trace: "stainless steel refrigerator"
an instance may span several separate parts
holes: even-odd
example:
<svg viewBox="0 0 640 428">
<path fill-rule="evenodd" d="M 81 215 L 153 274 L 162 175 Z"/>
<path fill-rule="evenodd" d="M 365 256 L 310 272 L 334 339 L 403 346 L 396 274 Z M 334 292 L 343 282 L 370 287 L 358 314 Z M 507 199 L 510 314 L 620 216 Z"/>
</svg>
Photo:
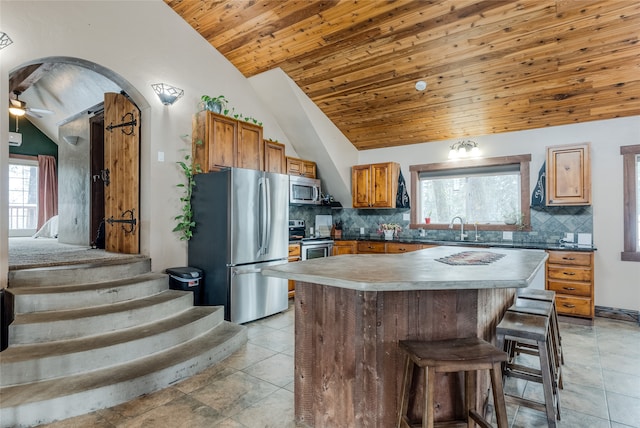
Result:
<svg viewBox="0 0 640 428">
<path fill-rule="evenodd" d="M 243 323 L 264 317 L 285 310 L 288 306 L 287 280 L 261 275 L 261 269 L 266 266 L 287 263 L 288 253 L 288 175 L 237 168 L 232 168 L 217 172 L 197 174 L 192 195 L 193 218 L 196 224 L 188 248 L 189 266 L 201 268 L 204 274 L 201 295 L 203 305 L 225 305 L 225 319 L 237 323 Z"/>
</svg>

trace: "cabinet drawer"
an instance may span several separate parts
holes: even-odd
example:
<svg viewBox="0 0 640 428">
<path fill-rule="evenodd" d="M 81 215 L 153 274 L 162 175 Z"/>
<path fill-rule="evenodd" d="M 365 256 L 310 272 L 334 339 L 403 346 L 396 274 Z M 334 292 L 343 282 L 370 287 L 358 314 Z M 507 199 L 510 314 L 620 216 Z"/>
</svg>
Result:
<svg viewBox="0 0 640 428">
<path fill-rule="evenodd" d="M 591 297 L 592 295 L 592 288 L 591 283 L 577 282 L 558 281 L 554 280 L 549 280 L 547 285 L 547 289 L 554 291 L 558 294 L 566 294 L 571 295 Z"/>
<path fill-rule="evenodd" d="M 357 247 L 358 253 L 385 253 L 385 242 L 380 242 L 362 241 L 364 242 L 359 242 Z"/>
<path fill-rule="evenodd" d="M 293 257 L 299 257 L 301 254 L 301 249 L 299 244 L 290 244 L 288 247 L 288 255 L 290 258 Z"/>
<path fill-rule="evenodd" d="M 579 267 L 558 266 L 554 265 L 549 265 L 547 269 L 547 275 L 548 279 L 572 280 L 573 281 L 586 281 L 590 282 L 592 278 L 592 272 L 591 268 Z"/>
<path fill-rule="evenodd" d="M 386 253 L 401 253 L 415 251 L 421 249 L 421 244 L 414 244 L 400 243 L 396 242 L 394 243 L 386 243 Z"/>
<path fill-rule="evenodd" d="M 547 262 L 550 264 L 573 265 L 586 266 L 591 266 L 592 264 L 591 257 L 592 259 L 592 253 L 586 252 L 557 251 L 556 251 L 549 251 L 549 257 Z"/>
<path fill-rule="evenodd" d="M 558 314 L 581 316 L 590 318 L 593 317 L 592 308 L 592 303 L 591 299 L 583 297 L 556 295 L 556 307 Z"/>
</svg>

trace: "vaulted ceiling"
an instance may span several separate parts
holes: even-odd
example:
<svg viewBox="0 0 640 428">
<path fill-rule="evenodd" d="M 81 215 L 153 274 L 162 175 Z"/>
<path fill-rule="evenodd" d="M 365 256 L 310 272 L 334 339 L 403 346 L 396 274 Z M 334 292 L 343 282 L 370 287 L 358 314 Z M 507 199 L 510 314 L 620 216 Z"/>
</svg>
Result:
<svg viewBox="0 0 640 428">
<path fill-rule="evenodd" d="M 629 0 L 524 0 L 518 1 L 478 0 L 399 0 L 395 1 L 299 0 L 164 0 L 167 4 L 240 70 L 247 78 L 279 66 L 285 71 L 359 150 L 545 127 L 640 114 L 640 2 Z M 425 91 L 417 91 L 414 85 L 419 79 L 428 83 Z"/>
</svg>

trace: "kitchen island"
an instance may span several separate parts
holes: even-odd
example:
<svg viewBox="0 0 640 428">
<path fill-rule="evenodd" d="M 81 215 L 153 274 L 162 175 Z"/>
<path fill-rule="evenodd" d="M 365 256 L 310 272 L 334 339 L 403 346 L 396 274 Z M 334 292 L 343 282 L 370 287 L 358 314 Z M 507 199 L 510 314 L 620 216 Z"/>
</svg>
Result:
<svg viewBox="0 0 640 428">
<path fill-rule="evenodd" d="M 512 301 L 517 287 L 527 287 L 544 264 L 548 254 L 541 250 L 488 249 L 442 246 L 404 254 L 371 255 L 367 254 L 323 258 L 265 268 L 262 274 L 295 280 L 295 420 L 312 427 L 395 427 L 403 370 L 403 357 L 396 346 L 399 340 L 431 340 L 477 336 L 495 343 L 495 327 Z M 438 377 L 436 421 L 460 417 L 460 378 L 455 375 Z M 483 376 L 478 378 L 478 399 L 482 405 L 488 396 L 489 381 Z M 414 416 L 421 413 L 420 390 L 410 408 Z"/>
</svg>

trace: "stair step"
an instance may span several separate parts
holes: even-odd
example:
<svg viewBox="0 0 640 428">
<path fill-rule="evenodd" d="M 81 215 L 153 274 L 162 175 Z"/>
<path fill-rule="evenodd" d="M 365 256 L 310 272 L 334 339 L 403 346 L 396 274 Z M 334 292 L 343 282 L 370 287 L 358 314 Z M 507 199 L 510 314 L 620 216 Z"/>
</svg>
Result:
<svg viewBox="0 0 640 428">
<path fill-rule="evenodd" d="M 109 368 L 62 378 L 0 388 L 0 419 L 2 427 L 31 426 L 79 415 L 125 402 L 141 395 L 158 390 L 199 372 L 227 357 L 247 341 L 246 327 L 222 321 L 218 326 L 188 342 L 159 353 L 124 364 Z"/>
<path fill-rule="evenodd" d="M 91 281 L 99 282 L 120 279 L 151 272 L 151 259 L 145 256 L 133 255 L 131 257 L 115 259 L 100 260 L 88 263 L 49 267 L 11 270 L 8 275 L 9 287 L 14 288 L 23 287 L 44 286 L 87 283 Z"/>
<path fill-rule="evenodd" d="M 56 378 L 104 368 L 122 363 L 167 349 L 189 340 L 216 326 L 224 321 L 224 307 L 193 307 L 179 314 L 154 323 L 92 337 L 52 342 L 12 346 L 3 351 L 0 361 L 0 386 L 5 386 Z"/>
<path fill-rule="evenodd" d="M 76 309 L 85 307 L 106 305 L 144 297 L 158 293 L 169 288 L 168 276 L 164 274 L 152 273 L 145 273 L 134 277 L 103 282 L 66 285 L 52 285 L 44 286 L 11 288 L 7 290 L 15 296 L 15 312 L 24 314 L 35 312 Z"/>
<path fill-rule="evenodd" d="M 23 344 L 70 339 L 101 334 L 121 329 L 131 328 L 138 325 L 156 322 L 165 317 L 184 311 L 193 305 L 193 292 L 176 290 L 166 290 L 148 297 L 108 305 L 61 311 L 53 311 L 22 314 L 16 314 L 14 322 L 9 326 L 9 344 Z"/>
</svg>

